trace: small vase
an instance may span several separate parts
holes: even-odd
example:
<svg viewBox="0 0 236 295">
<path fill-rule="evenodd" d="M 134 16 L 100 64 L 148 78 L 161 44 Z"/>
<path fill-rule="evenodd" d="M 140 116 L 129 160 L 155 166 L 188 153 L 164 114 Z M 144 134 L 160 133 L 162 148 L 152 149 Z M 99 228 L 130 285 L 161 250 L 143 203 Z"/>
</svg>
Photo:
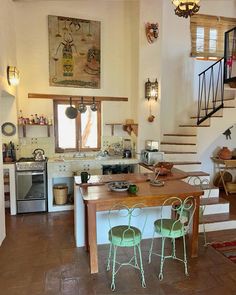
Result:
<svg viewBox="0 0 236 295">
<path fill-rule="evenodd" d="M 218 154 L 219 158 L 224 160 L 228 160 L 232 158 L 232 151 L 227 148 L 228 147 L 223 147 L 219 152 Z"/>
</svg>

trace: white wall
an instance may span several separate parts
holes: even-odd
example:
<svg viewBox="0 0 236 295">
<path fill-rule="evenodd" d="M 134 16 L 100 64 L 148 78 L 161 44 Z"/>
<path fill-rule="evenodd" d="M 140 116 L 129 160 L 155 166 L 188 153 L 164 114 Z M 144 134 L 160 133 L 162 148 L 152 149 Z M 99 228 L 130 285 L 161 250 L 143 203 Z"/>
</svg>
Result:
<svg viewBox="0 0 236 295">
<path fill-rule="evenodd" d="M 13 66 L 17 66 L 16 61 L 16 55 L 15 30 L 13 10 L 13 3 L 8 0 L 1 0 L 0 19 L 0 28 L 1 26 L 0 35 L 0 39 L 1 41 L 0 48 L 0 103 L 1 112 L 0 113 L 0 126 L 4 119 L 2 110 L 4 103 L 8 99 L 12 100 L 12 97 L 16 96 L 15 88 L 9 86 L 7 82 L 7 78 L 6 71 L 8 65 Z M 2 138 L 0 135 L 0 246 L 5 236 L 5 210 L 3 186 L 3 180 L 2 149 Z M 9 109 L 5 109 L 6 116 L 9 111 Z M 15 105 L 15 101 L 12 101 L 12 105 Z"/>
<path fill-rule="evenodd" d="M 27 97 L 29 92 L 77 95 L 110 96 L 124 96 L 129 98 L 128 103 L 103 103 L 103 116 L 102 120 L 104 124 L 108 122 L 123 122 L 128 118 L 135 118 L 136 113 L 136 109 L 137 90 L 134 86 L 137 73 L 137 45 L 138 30 L 136 28 L 137 9 L 138 1 L 110 1 L 104 0 L 98 1 L 94 0 L 84 1 L 77 1 L 47 1 L 15 3 L 17 43 L 17 58 L 19 63 L 19 67 L 23 74 L 19 88 L 19 107 L 25 115 L 36 114 L 43 114 L 52 117 L 53 113 L 52 104 L 51 100 L 28 99 Z M 62 87 L 49 87 L 48 22 L 47 15 L 56 15 L 101 21 L 101 89 L 93 89 Z"/>
<path fill-rule="evenodd" d="M 138 97 L 138 106 L 139 104 L 138 113 L 139 132 L 138 143 L 138 149 L 140 150 L 144 148 L 145 140 L 149 139 L 158 140 L 160 139 L 160 125 L 161 121 L 160 114 L 160 105 L 163 99 L 162 90 L 161 62 L 162 52 L 163 29 L 162 20 L 162 10 L 163 0 L 140 0 L 139 19 L 139 68 L 139 77 L 137 86 L 139 90 Z M 149 78 L 153 83 L 156 78 L 159 83 L 159 98 L 157 102 L 151 100 L 148 102 L 145 98 L 145 83 Z M 147 22 L 152 23 L 159 23 L 159 37 L 154 43 L 150 44 L 148 42 L 145 33 L 145 25 Z M 151 112 L 155 117 L 154 122 L 148 122 L 147 118 L 150 116 L 150 108 L 151 106 Z"/>
</svg>

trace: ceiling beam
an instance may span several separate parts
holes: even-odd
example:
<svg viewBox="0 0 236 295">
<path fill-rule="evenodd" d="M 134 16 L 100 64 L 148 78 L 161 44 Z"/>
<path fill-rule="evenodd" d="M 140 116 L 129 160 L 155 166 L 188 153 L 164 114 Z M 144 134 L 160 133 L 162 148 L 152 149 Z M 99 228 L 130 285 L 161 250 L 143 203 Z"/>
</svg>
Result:
<svg viewBox="0 0 236 295">
<path fill-rule="evenodd" d="M 62 100 L 69 100 L 70 96 L 74 101 L 78 100 L 82 100 L 81 99 L 82 96 L 74 95 L 69 95 L 59 94 L 61 95 L 55 94 L 46 94 L 32 93 L 28 93 L 28 98 L 33 99 L 43 99 Z M 100 101 L 128 101 L 128 97 L 115 97 L 99 96 L 83 96 L 84 101 L 90 101 L 95 97 L 95 100 L 99 102 Z"/>
</svg>

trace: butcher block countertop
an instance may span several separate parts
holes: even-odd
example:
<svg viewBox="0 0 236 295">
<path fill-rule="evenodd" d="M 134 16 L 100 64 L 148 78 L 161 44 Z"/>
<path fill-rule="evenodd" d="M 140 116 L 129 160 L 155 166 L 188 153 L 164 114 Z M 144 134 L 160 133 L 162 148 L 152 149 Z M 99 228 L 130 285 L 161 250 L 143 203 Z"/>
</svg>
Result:
<svg viewBox="0 0 236 295">
<path fill-rule="evenodd" d="M 92 175 L 88 182 L 89 183 L 81 183 L 81 177 L 79 176 L 74 176 L 75 184 L 83 187 L 88 186 L 104 185 L 105 184 L 109 182 L 118 181 L 127 181 L 132 183 L 132 182 L 136 183 L 149 181 L 155 179 L 155 175 L 152 171 L 151 173 L 135 173 L 123 174 L 101 175 Z M 164 181 L 177 180 L 183 179 L 188 177 L 187 173 L 176 168 L 172 168 L 171 173 L 165 176 L 158 176 L 158 180 Z"/>
</svg>

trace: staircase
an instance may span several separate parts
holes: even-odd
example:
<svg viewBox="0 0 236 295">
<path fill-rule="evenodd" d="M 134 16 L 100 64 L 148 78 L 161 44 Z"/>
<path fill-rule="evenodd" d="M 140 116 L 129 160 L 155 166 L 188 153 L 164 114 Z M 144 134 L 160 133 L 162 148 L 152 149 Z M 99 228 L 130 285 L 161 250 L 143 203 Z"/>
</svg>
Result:
<svg viewBox="0 0 236 295">
<path fill-rule="evenodd" d="M 235 61 L 235 52 L 231 52 L 227 49 L 227 55 L 225 52 L 225 57 L 220 60 L 204 71 L 199 76 L 199 92 L 198 109 L 197 114 L 190 115 L 187 123 L 185 122 L 179 125 L 176 132 L 163 134 L 160 150 L 165 152 L 165 160 L 173 162 L 176 168 L 178 168 L 189 173 L 190 176 L 197 176 L 201 178 L 206 178 L 210 180 L 210 173 L 201 172 L 206 169 L 209 164 L 211 154 L 206 158 L 209 159 L 208 164 L 202 162 L 203 156 L 209 145 L 215 141 L 217 137 L 232 125 L 236 123 L 236 88 L 231 87 L 226 83 L 235 81 L 236 77 L 228 72 L 229 68 L 227 62 L 232 55 Z M 205 192 L 201 199 L 201 205 L 206 207 L 204 214 L 204 220 L 206 231 L 210 231 L 236 228 L 236 216 L 230 215 L 230 205 L 228 201 L 219 197 L 219 189 L 211 185 L 204 189 Z M 236 33 L 236 28 L 226 33 L 225 40 L 228 40 L 227 34 L 234 34 L 235 39 Z M 204 230 L 200 224 L 200 231 Z M 210 195 L 208 194 L 210 189 Z M 234 39 L 233 44 L 236 40 Z"/>
</svg>

